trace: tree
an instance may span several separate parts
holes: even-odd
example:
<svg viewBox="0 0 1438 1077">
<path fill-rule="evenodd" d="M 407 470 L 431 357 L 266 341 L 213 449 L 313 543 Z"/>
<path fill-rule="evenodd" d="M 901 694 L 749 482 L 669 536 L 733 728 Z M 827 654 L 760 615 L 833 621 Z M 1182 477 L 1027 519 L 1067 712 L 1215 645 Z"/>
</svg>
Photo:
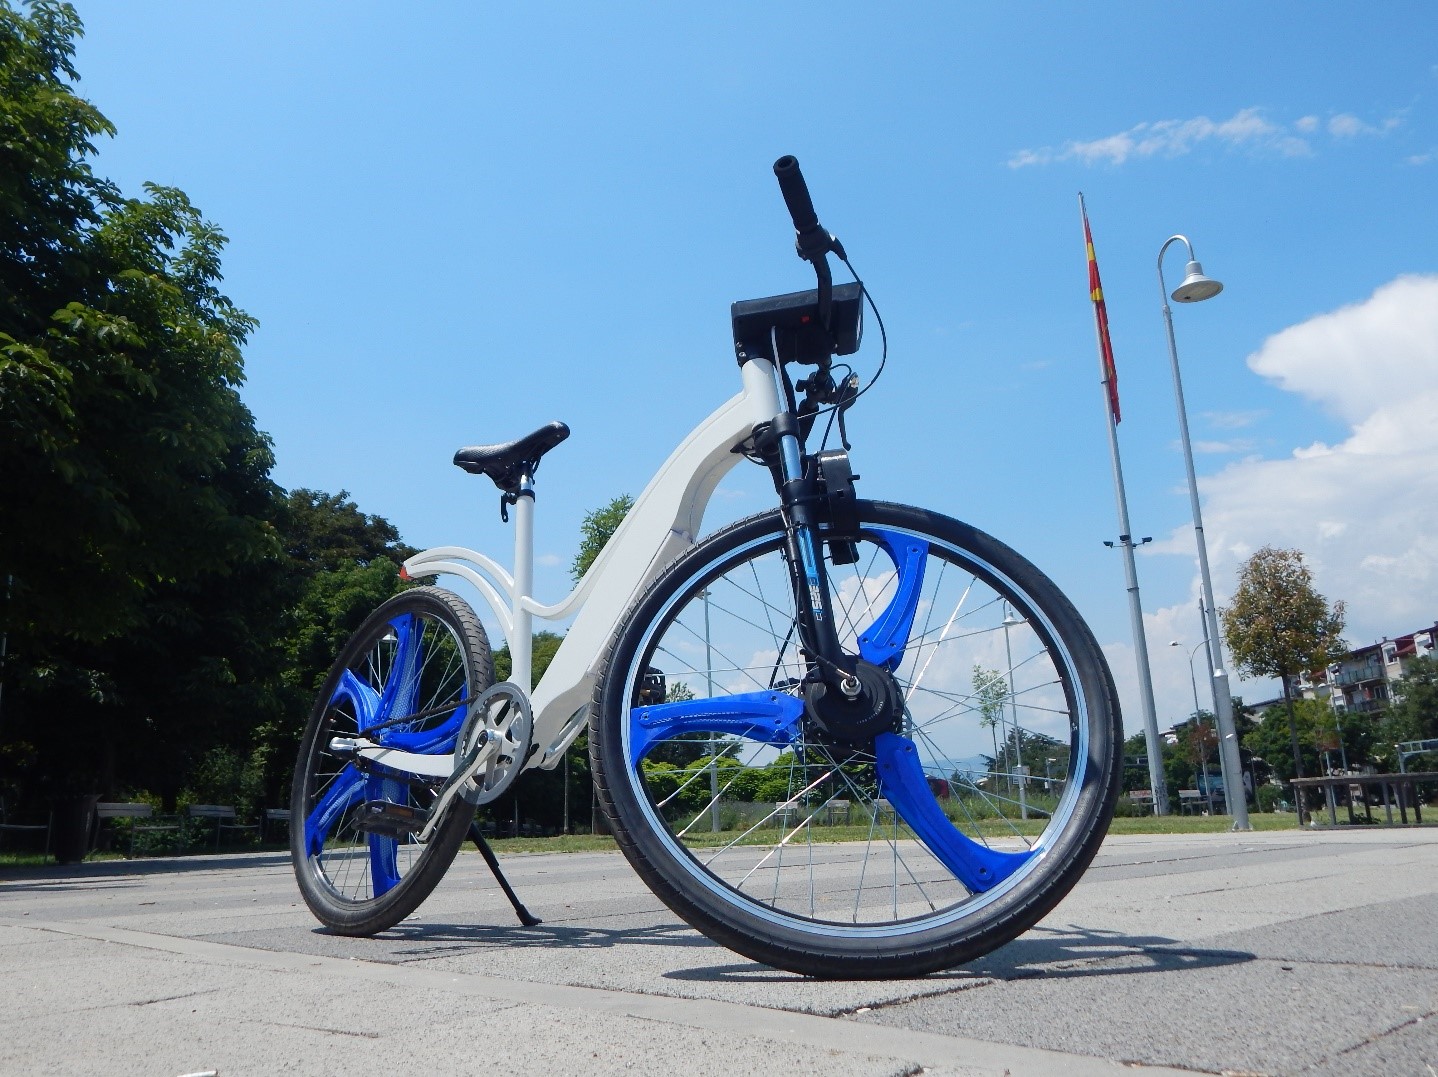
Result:
<svg viewBox="0 0 1438 1077">
<path fill-rule="evenodd" d="M 0 285 L 0 421 L 7 433 L 0 441 L 0 568 L 14 579 L 7 621 L 40 638 L 102 641 L 146 622 L 158 586 L 274 556 L 273 539 L 262 511 L 269 496 L 270 447 L 236 393 L 243 376 L 240 349 L 255 323 L 217 290 L 224 237 L 175 189 L 147 184 L 145 199 L 127 199 L 91 172 L 92 138 L 114 132 L 107 119 L 73 92 L 71 57 L 82 27 L 68 5 L 38 3 L 29 17 L 0 6 Z"/>
<path fill-rule="evenodd" d="M 571 576 L 576 584 L 581 580 L 610 538 L 618 528 L 633 505 L 635 499 L 627 494 L 621 494 L 602 507 L 586 514 L 581 523 L 581 533 L 580 548 L 571 565 Z"/>
<path fill-rule="evenodd" d="M 1219 742 L 1214 717 L 1211 712 L 1201 709 L 1194 714 L 1193 719 L 1175 728 L 1180 748 L 1188 762 L 1196 767 L 1196 772 L 1210 812 L 1214 811 L 1213 798 L 1213 784 L 1209 772 L 1210 761 L 1217 759 Z"/>
<path fill-rule="evenodd" d="M 1413 660 L 1409 665 L 1402 679 L 1393 683 L 1392 690 L 1394 700 L 1381 721 L 1380 732 L 1385 748 L 1403 741 L 1438 738 L 1438 658 L 1427 656 Z"/>
<path fill-rule="evenodd" d="M 126 198 L 90 170 L 95 138 L 114 133 L 105 116 L 74 92 L 72 58 L 82 25 L 70 6 L 42 1 L 23 14 L 0 3 L 0 428 L 0 575 L 8 585 L 2 620 L 9 648 L 4 739 L 22 741 L 31 780 L 45 793 L 111 789 L 129 767 L 173 785 L 204 743 L 244 742 L 257 719 L 276 711 L 274 625 L 284 607 L 270 443 L 238 396 L 243 370 L 240 348 L 256 323 L 217 290 L 224 237 L 178 190 L 147 184 L 143 198 Z"/>
<path fill-rule="evenodd" d="M 972 692 L 980 716 L 979 727 L 990 729 L 993 742 L 993 752 L 988 769 L 991 775 L 996 775 L 1001 769 L 997 730 L 1003 719 L 1003 712 L 1009 696 L 1009 684 L 1003 672 L 988 669 L 976 663 L 972 675 Z"/>
<path fill-rule="evenodd" d="M 1340 600 L 1331 605 L 1313 587 L 1312 575 L 1300 551 L 1265 547 L 1259 550 L 1241 566 L 1232 605 L 1221 612 L 1225 639 L 1238 669 L 1251 676 L 1280 678 L 1289 719 L 1290 743 L 1296 778 L 1304 775 L 1298 728 L 1293 710 L 1292 679 L 1302 673 L 1325 668 L 1348 649 L 1342 637 L 1345 604 Z"/>
</svg>

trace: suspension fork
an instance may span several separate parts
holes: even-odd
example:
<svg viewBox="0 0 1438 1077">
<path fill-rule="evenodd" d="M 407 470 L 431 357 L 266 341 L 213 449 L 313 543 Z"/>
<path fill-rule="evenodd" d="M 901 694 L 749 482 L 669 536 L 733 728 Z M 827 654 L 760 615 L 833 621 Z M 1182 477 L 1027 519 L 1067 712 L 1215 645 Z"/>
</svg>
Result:
<svg viewBox="0 0 1438 1077">
<path fill-rule="evenodd" d="M 775 364 L 785 409 L 773 418 L 769 435 L 777 444 L 771 467 L 785 520 L 785 552 L 791 578 L 801 646 L 818 666 L 821 678 L 828 685 L 852 695 L 858 684 L 845 664 L 834 621 L 819 530 L 820 517 L 816 510 L 820 497 L 815 459 L 805 457 L 801 427 L 793 405 L 793 391 L 782 361 Z"/>
</svg>

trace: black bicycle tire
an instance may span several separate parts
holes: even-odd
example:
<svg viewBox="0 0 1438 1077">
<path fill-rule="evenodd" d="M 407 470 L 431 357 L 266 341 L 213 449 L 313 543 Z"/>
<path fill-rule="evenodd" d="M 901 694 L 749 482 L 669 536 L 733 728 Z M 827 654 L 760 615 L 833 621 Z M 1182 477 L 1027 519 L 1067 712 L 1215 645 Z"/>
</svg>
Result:
<svg viewBox="0 0 1438 1077">
<path fill-rule="evenodd" d="M 446 623 L 465 649 L 465 662 L 476 695 L 494 683 L 492 654 L 485 630 L 469 606 L 454 594 L 436 587 L 412 587 L 393 596 L 371 613 L 342 649 L 331 668 L 310 715 L 299 749 L 291 795 L 291 857 L 300 891 L 309 909 L 329 930 L 342 935 L 367 936 L 388 929 L 412 914 L 437 886 L 455 858 L 469 830 L 474 811 L 457 799 L 414 865 L 394 887 L 381 896 L 363 901 L 339 900 L 328 890 L 305 848 L 305 820 L 309 811 L 309 782 L 311 766 L 327 731 L 324 727 L 332 695 L 344 670 L 372 643 L 376 633 L 401 612 L 424 612 Z"/>
<path fill-rule="evenodd" d="M 589 745 L 598 799 L 622 851 L 641 878 L 670 909 L 703 934 L 737 952 L 771 966 L 823 978 L 888 978 L 927 974 L 971 960 L 1018 936 L 1045 916 L 1071 889 L 1096 854 L 1111 818 L 1121 775 L 1122 724 L 1112 678 L 1101 650 L 1074 607 L 1040 571 L 1006 545 L 967 524 L 924 510 L 886 503 L 860 502 L 857 509 L 863 523 L 906 527 L 973 554 L 998 567 L 1050 618 L 1073 660 L 1089 720 L 1089 757 L 1072 820 L 1045 858 L 1018 886 L 970 920 L 895 939 L 826 937 L 819 927 L 776 927 L 771 920 L 746 913 L 742 902 L 718 899 L 694 880 L 695 866 L 681 863 L 670 846 L 651 830 L 627 777 L 618 716 L 627 713 L 625 679 L 639 640 L 666 601 L 738 547 L 783 527 L 777 509 L 742 520 L 721 530 L 672 563 L 631 608 L 612 640 L 593 698 Z"/>
</svg>

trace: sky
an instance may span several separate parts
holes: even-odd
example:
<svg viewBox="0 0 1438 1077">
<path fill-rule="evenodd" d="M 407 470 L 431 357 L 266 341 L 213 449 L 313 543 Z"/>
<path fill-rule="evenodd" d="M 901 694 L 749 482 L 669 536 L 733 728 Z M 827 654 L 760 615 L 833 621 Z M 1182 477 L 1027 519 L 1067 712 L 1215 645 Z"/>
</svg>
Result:
<svg viewBox="0 0 1438 1077">
<path fill-rule="evenodd" d="M 1195 545 L 1155 265 L 1165 239 L 1182 232 L 1223 294 L 1173 311 L 1215 589 L 1224 604 L 1244 558 L 1266 544 L 1302 549 L 1325 596 L 1347 602 L 1347 638 L 1357 646 L 1433 624 L 1438 605 L 1438 8 L 1425 1 L 1380 4 L 1236 3 L 639 4 L 80 2 L 79 90 L 117 125 L 95 168 L 135 196 L 147 181 L 181 188 L 227 236 L 224 291 L 261 324 L 246 348 L 244 399 L 274 441 L 280 485 L 349 492 L 364 511 L 389 518 L 414 546 L 462 544 L 506 555 L 513 541 L 491 486 L 450 466 L 456 447 L 517 437 L 555 418 L 574 430 L 538 474 L 537 597 L 553 603 L 566 593 L 582 515 L 621 493 L 636 494 L 685 434 L 739 386 L 727 321 L 730 302 L 810 287 L 769 165 L 785 152 L 799 156 L 823 223 L 841 238 L 881 309 L 891 346 L 886 371 L 849 421 L 860 495 L 918 504 L 977 524 L 1036 562 L 1074 601 L 1110 657 L 1129 730 L 1142 728 L 1136 664 L 1118 529 L 1077 194 L 1087 202 L 1112 330 L 1123 416 L 1118 432 L 1134 536 L 1154 538 L 1139 550 L 1138 573 L 1160 727 L 1181 720 L 1209 699 L 1202 662 Z M 772 505 L 767 475 L 742 465 L 720 487 L 707 522 L 716 525 Z M 1186 254 L 1177 243 L 1163 261 L 1169 290 L 1182 279 Z M 878 335 L 871 320 L 857 370 L 878 367 Z M 1273 682 L 1235 682 L 1248 701 L 1271 697 Z"/>
</svg>

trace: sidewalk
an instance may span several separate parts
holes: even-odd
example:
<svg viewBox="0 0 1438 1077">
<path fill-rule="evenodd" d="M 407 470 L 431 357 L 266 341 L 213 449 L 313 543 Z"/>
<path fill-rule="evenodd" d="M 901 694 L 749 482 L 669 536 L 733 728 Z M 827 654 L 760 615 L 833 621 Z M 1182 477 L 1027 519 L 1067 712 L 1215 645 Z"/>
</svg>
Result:
<svg viewBox="0 0 1438 1077">
<path fill-rule="evenodd" d="M 266 854 L 107 863 L 0 876 L 0 965 L 9 998 L 0 1013 L 0 1074 L 340 1073 L 376 1066 L 431 1073 L 602 1074 L 1092 1074 L 1198 1072 L 1418 1075 L 1438 1070 L 1438 830 L 1112 837 L 1082 884 L 1042 925 L 986 958 L 938 977 L 876 983 L 820 983 L 753 965 L 688 930 L 651 897 L 616 853 L 508 857 L 505 869 L 542 926 L 520 928 L 477 855 L 465 854 L 419 915 L 375 940 L 322 935 L 297 896 L 286 857 Z"/>
</svg>

